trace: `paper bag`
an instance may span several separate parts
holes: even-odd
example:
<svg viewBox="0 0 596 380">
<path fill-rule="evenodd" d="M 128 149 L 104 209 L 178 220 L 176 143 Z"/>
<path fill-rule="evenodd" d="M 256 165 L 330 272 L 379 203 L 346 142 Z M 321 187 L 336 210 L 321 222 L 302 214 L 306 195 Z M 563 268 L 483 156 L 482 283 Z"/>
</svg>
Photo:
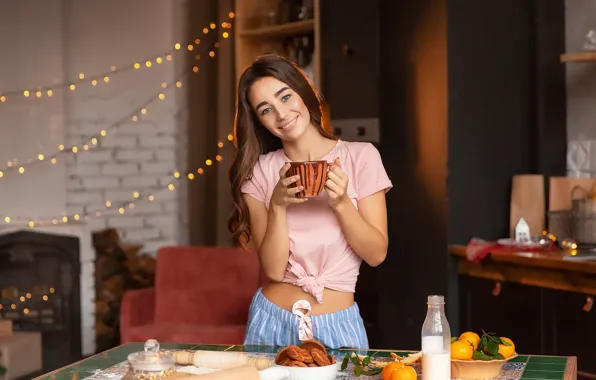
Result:
<svg viewBox="0 0 596 380">
<path fill-rule="evenodd" d="M 572 191 L 577 185 L 586 192 L 583 194 L 590 194 L 593 188 L 596 184 L 596 178 L 579 178 L 557 177 L 550 177 L 549 211 L 553 211 L 570 210 L 572 207 Z M 578 195 L 582 194 L 578 191 Z"/>
<path fill-rule="evenodd" d="M 541 175 L 514 175 L 512 183 L 510 207 L 510 238 L 515 238 L 515 226 L 522 217 L 526 220 L 530 228 L 530 232 L 531 236 L 539 235 L 545 229 L 545 210 L 546 206 L 545 201 L 544 177 Z"/>
</svg>

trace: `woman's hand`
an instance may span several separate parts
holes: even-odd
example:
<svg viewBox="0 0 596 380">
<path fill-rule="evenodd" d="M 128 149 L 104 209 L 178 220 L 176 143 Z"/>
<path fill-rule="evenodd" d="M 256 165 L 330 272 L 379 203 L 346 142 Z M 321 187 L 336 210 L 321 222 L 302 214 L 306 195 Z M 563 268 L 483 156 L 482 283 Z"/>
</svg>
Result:
<svg viewBox="0 0 596 380">
<path fill-rule="evenodd" d="M 328 194 L 328 201 L 330 206 L 335 209 L 340 205 L 345 203 L 347 200 L 349 203 L 349 199 L 347 195 L 348 176 L 342 171 L 339 156 L 334 161 L 327 175 L 327 180 L 325 186 L 325 188 Z"/>
<path fill-rule="evenodd" d="M 280 170 L 279 175 L 280 175 L 280 179 L 277 184 L 272 193 L 271 203 L 284 208 L 289 204 L 302 203 L 306 202 L 308 198 L 295 197 L 297 193 L 303 190 L 303 186 L 291 187 L 293 188 L 287 187 L 291 184 L 294 183 L 300 179 L 299 175 L 286 178 L 286 174 L 290 168 L 290 164 L 286 163 Z"/>
</svg>

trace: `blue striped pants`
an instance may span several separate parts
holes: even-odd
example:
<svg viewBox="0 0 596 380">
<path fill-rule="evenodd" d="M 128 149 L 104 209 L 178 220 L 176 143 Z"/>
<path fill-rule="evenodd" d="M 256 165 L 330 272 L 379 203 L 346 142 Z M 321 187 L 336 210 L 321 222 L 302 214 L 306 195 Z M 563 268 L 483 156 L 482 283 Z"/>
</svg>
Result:
<svg viewBox="0 0 596 380">
<path fill-rule="evenodd" d="M 252 345 L 283 346 L 300 344 L 298 328 L 299 317 L 284 309 L 274 304 L 262 295 L 260 288 L 254 296 L 250 305 L 248 322 L 244 340 L 244 345 Z M 312 316 L 313 338 L 329 348 L 334 349 L 344 348 L 365 349 L 369 348 L 367 336 L 357 304 L 355 303 L 349 308 L 332 313 Z"/>
</svg>

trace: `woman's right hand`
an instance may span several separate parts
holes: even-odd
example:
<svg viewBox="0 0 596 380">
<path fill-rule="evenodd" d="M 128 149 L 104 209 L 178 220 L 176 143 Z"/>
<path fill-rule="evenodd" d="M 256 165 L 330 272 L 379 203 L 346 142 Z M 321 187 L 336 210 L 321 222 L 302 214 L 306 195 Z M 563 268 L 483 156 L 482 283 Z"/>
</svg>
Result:
<svg viewBox="0 0 596 380">
<path fill-rule="evenodd" d="M 294 183 L 300 179 L 299 174 L 291 177 L 285 177 L 290 168 L 290 164 L 286 163 L 280 170 L 279 175 L 280 175 L 280 179 L 273 191 L 271 201 L 274 204 L 278 206 L 285 207 L 290 204 L 303 203 L 309 199 L 307 198 L 296 197 L 297 193 L 303 190 L 303 186 L 289 187 L 290 184 Z"/>
</svg>

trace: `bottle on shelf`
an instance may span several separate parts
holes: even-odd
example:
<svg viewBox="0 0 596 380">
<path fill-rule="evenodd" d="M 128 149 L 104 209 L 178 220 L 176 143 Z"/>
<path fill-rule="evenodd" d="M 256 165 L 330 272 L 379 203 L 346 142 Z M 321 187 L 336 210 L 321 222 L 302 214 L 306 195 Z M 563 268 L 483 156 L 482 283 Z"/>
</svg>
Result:
<svg viewBox="0 0 596 380">
<path fill-rule="evenodd" d="M 298 21 L 301 9 L 301 5 L 299 0 L 280 0 L 278 4 L 278 23 L 283 24 Z"/>
<path fill-rule="evenodd" d="M 422 329 L 421 336 L 422 342 L 422 380 L 451 380 L 451 361 L 450 357 L 451 335 L 450 327 L 445 314 L 444 304 L 445 306 L 444 296 L 438 295 L 432 295 L 428 297 L 427 305 L 428 303 L 427 314 Z"/>
<path fill-rule="evenodd" d="M 302 68 L 309 66 L 313 59 L 314 47 L 313 39 L 312 35 L 306 35 L 304 36 L 299 36 L 286 39 L 283 43 L 283 48 L 282 48 L 284 56 Z"/>
</svg>

